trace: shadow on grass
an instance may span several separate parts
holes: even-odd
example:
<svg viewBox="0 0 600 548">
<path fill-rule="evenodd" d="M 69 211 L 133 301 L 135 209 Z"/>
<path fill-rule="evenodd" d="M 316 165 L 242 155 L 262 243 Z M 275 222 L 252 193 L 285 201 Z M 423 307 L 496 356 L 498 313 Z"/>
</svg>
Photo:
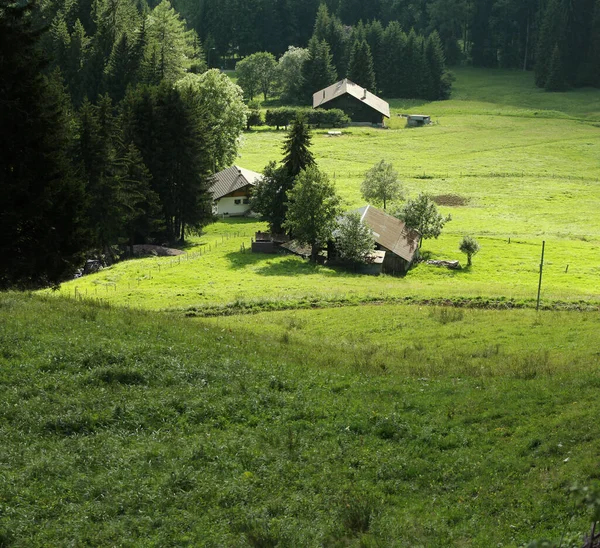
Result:
<svg viewBox="0 0 600 548">
<path fill-rule="evenodd" d="M 230 268 L 235 270 L 247 266 L 259 266 L 254 270 L 257 274 L 265 276 L 294 276 L 316 274 L 328 277 L 340 277 L 354 274 L 342 268 L 335 268 L 311 263 L 307 260 L 293 255 L 256 253 L 246 252 L 230 252 L 226 256 L 230 263 Z"/>
</svg>

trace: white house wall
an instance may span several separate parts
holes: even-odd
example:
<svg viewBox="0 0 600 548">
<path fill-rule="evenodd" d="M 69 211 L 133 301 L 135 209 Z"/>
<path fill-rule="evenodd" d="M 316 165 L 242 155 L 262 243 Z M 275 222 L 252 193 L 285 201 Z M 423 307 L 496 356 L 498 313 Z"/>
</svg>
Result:
<svg viewBox="0 0 600 548">
<path fill-rule="evenodd" d="M 244 204 L 243 202 L 248 199 L 241 196 L 239 197 L 224 197 L 215 202 L 216 209 L 215 213 L 219 216 L 225 215 L 226 216 L 242 216 L 246 214 L 250 211 L 250 204 Z M 239 204 L 234 203 L 239 200 Z"/>
</svg>

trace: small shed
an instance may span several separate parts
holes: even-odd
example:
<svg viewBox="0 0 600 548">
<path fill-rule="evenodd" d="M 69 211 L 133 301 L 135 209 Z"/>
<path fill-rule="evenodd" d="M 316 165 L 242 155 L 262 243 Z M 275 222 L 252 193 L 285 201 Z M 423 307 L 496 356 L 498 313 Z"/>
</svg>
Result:
<svg viewBox="0 0 600 548">
<path fill-rule="evenodd" d="M 252 188 L 262 177 L 262 175 L 253 171 L 235 165 L 217 173 L 212 176 L 212 184 L 209 191 L 213 196 L 213 213 L 216 215 L 229 216 L 242 216 L 250 213 L 250 199 Z"/>
<path fill-rule="evenodd" d="M 427 115 L 407 115 L 407 127 L 420 127 L 425 125 L 429 125 L 431 122 L 431 117 Z"/>
<path fill-rule="evenodd" d="M 377 249 L 386 252 L 383 262 L 382 271 L 389 274 L 405 274 L 418 256 L 420 237 L 419 231 L 406 227 L 404 222 L 370 205 L 367 205 L 354 211 L 361 215 L 361 222 L 365 224 L 372 230 Z"/>
<path fill-rule="evenodd" d="M 385 118 L 390 118 L 390 111 L 389 104 L 385 101 L 361 86 L 358 85 L 348 79 L 344 79 L 332 85 L 313 94 L 313 108 L 320 108 L 331 109 L 335 108 L 343 110 L 350 118 L 353 124 L 362 124 L 377 125 L 383 127 L 385 124 Z"/>
</svg>

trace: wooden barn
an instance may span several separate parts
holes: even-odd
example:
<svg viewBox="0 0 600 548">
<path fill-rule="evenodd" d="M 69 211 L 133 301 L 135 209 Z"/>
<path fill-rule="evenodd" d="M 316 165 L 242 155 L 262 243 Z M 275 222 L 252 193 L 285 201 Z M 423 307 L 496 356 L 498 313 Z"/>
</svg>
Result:
<svg viewBox="0 0 600 548">
<path fill-rule="evenodd" d="M 313 108 L 321 108 L 330 109 L 335 108 L 343 110 L 350 118 L 353 124 L 368 124 L 377 125 L 383 127 L 385 124 L 385 118 L 390 118 L 390 111 L 389 104 L 366 89 L 358 85 L 347 79 L 344 79 L 328 87 L 313 94 Z"/>
<path fill-rule="evenodd" d="M 250 197 L 253 186 L 262 178 L 261 174 L 234 165 L 234 166 L 212 175 L 213 183 L 209 190 L 213 196 L 213 214 L 221 216 L 240 216 L 247 215 L 250 211 Z"/>
<path fill-rule="evenodd" d="M 382 272 L 397 275 L 406 273 L 418 256 L 420 234 L 416 230 L 407 228 L 404 222 L 370 205 L 367 205 L 355 211 L 361 215 L 361 222 L 365 224 L 372 230 L 377 249 L 385 252 L 385 258 L 383 259 Z"/>
</svg>

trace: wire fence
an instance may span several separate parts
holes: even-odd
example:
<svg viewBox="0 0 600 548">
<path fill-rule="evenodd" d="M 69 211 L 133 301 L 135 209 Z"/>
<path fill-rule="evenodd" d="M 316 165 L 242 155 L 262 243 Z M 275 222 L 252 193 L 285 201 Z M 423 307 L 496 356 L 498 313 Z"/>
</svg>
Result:
<svg viewBox="0 0 600 548">
<path fill-rule="evenodd" d="M 146 264 L 138 270 L 136 278 L 125 281 L 94 281 L 95 287 L 80 288 L 77 284 L 68 296 L 78 300 L 91 299 L 105 300 L 101 296 L 108 296 L 122 288 L 129 290 L 140 286 L 143 281 L 152 280 L 156 275 L 195 260 L 220 248 L 229 241 L 242 239 L 239 250 L 243 254 L 251 251 L 251 246 L 246 245 L 246 240 L 253 238 L 253 234 L 243 232 L 223 233 L 209 242 L 199 244 L 200 249 L 190 252 L 184 252 L 174 256 L 156 257 L 156 264 Z"/>
</svg>

